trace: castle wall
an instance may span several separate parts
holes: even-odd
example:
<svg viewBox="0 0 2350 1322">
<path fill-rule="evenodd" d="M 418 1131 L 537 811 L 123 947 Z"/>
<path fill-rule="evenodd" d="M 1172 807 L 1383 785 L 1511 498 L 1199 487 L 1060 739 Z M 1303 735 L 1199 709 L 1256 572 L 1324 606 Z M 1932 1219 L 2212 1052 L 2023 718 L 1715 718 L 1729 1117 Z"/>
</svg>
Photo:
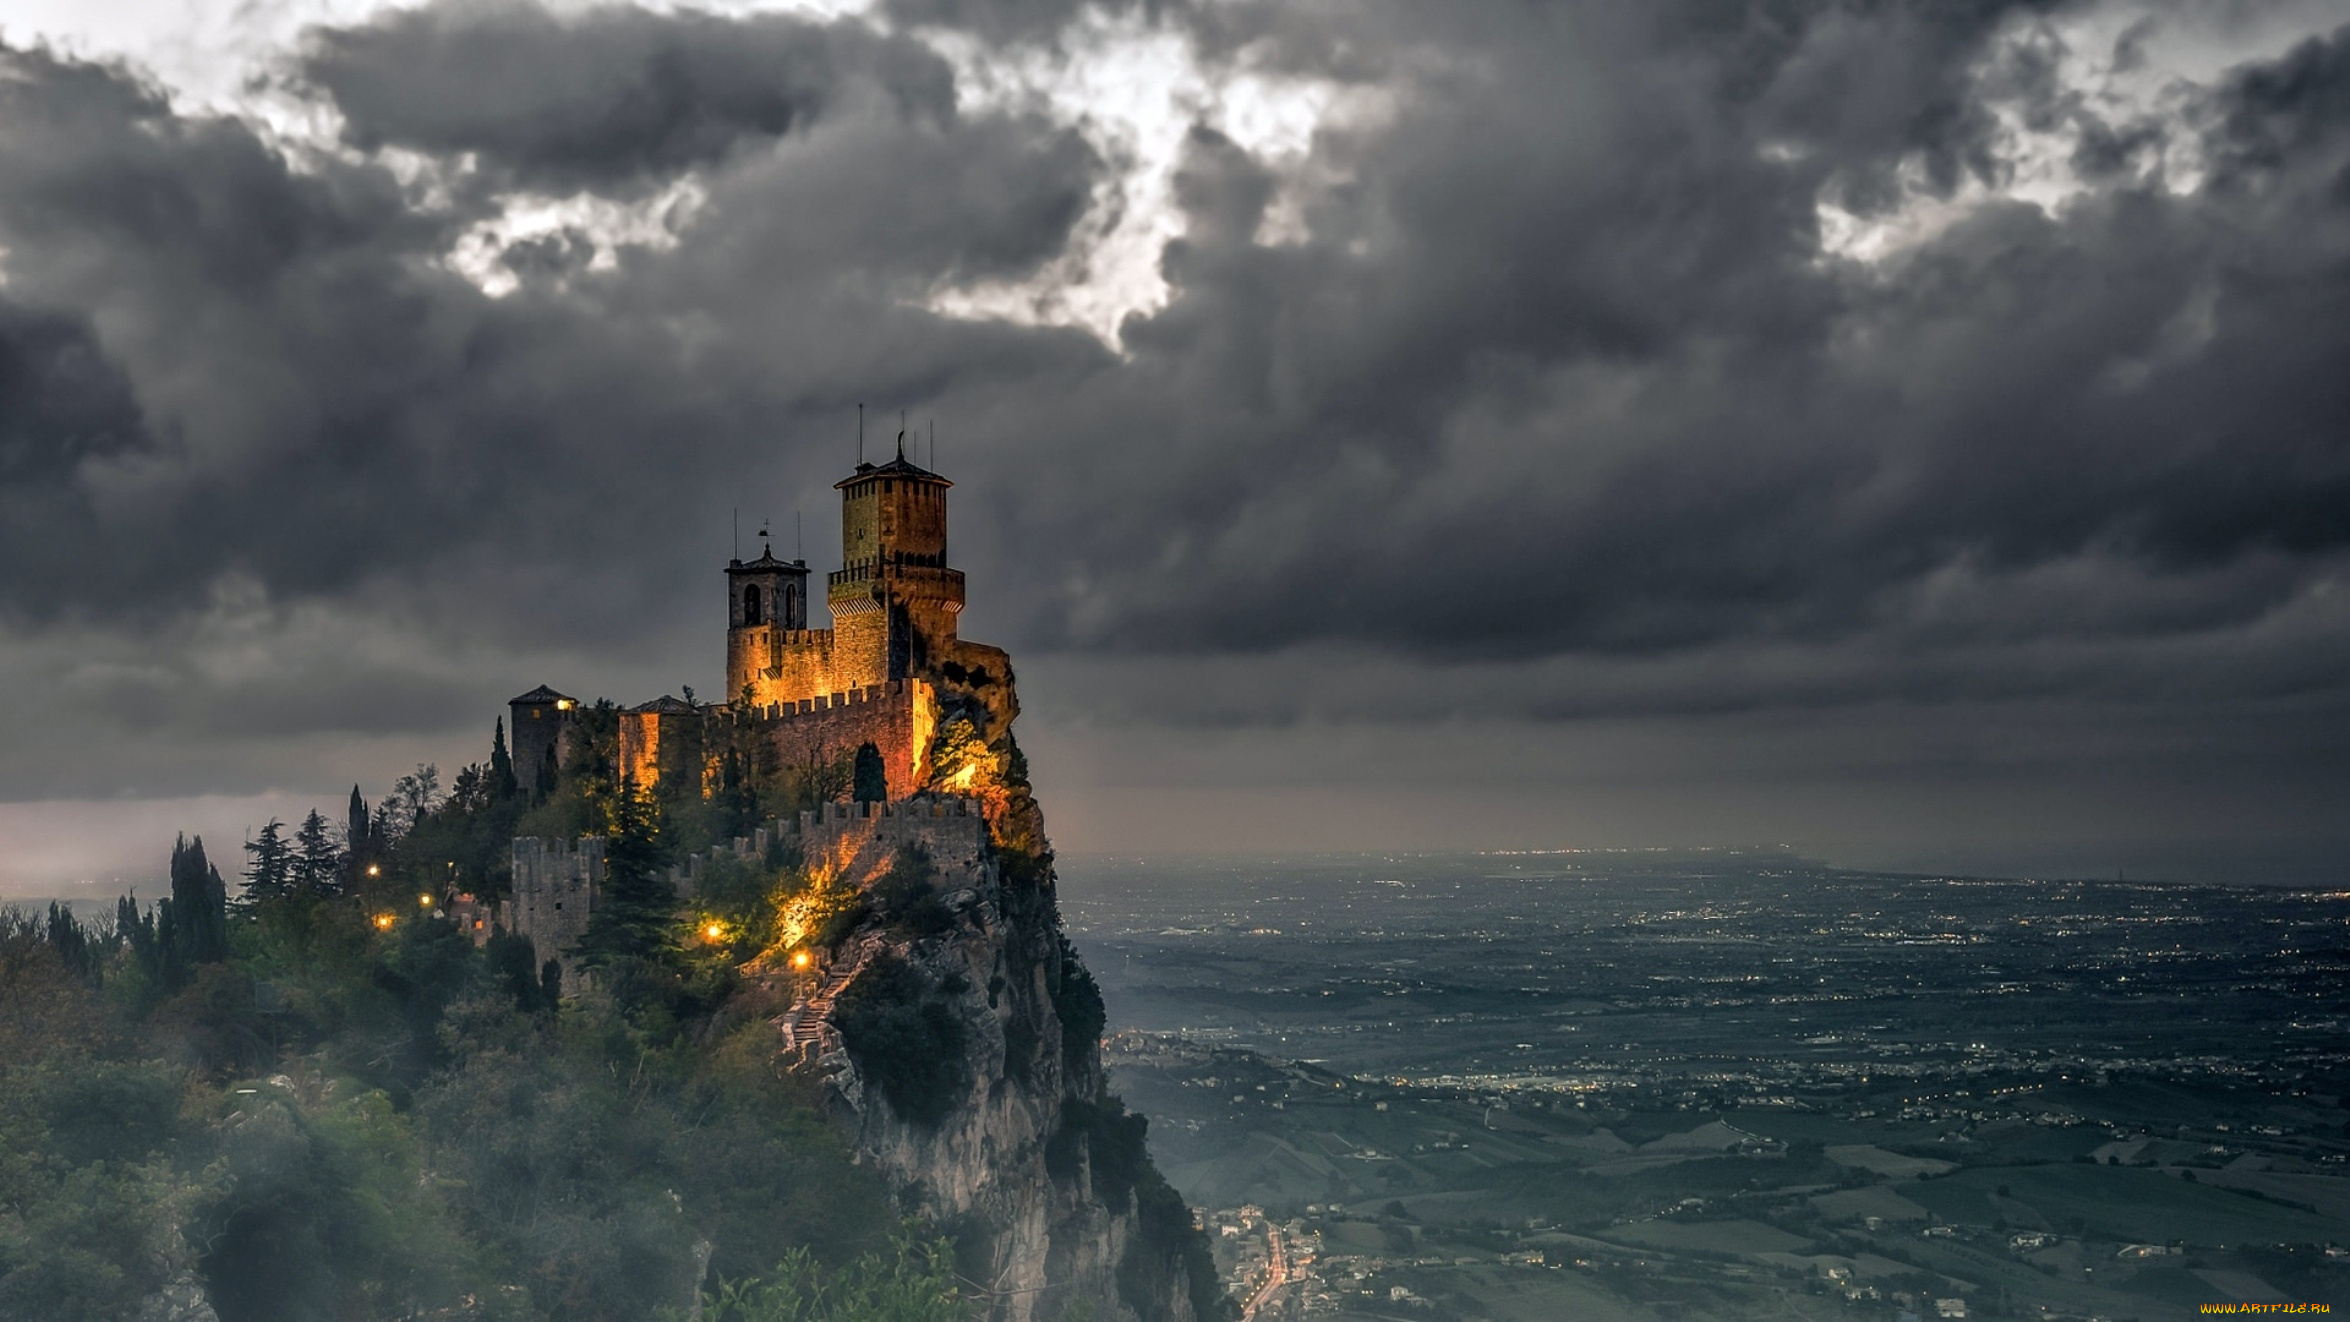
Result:
<svg viewBox="0 0 2350 1322">
<path fill-rule="evenodd" d="M 753 708 L 797 702 L 824 695 L 848 692 L 888 681 L 886 630 L 879 627 L 878 614 L 875 620 L 842 620 L 834 630 L 788 629 L 777 626 L 746 627 L 729 631 L 727 664 L 728 702 L 739 704 L 748 685 Z"/>
<path fill-rule="evenodd" d="M 737 712 L 738 718 L 759 722 L 758 734 L 786 764 L 817 765 L 854 752 L 869 741 L 882 753 L 889 796 L 898 799 L 916 791 L 927 773 L 928 754 L 937 729 L 938 711 L 935 688 L 923 680 L 899 680 L 782 704 L 775 704 Z"/>
<path fill-rule="evenodd" d="M 974 798 L 922 798 L 890 803 L 834 803 L 800 814 L 797 826 L 803 864 L 812 875 L 827 880 L 845 879 L 862 887 L 886 872 L 900 848 L 916 844 L 929 854 L 944 884 L 951 887 L 975 880 L 985 862 L 989 828 L 980 802 Z"/>
<path fill-rule="evenodd" d="M 618 742 L 620 770 L 638 787 L 648 788 L 667 782 L 680 782 L 701 793 L 704 776 L 705 713 L 682 708 L 673 710 L 637 709 L 619 713 Z"/>
<path fill-rule="evenodd" d="M 566 990 L 580 986 L 580 976 L 572 951 L 587 930 L 595 898 L 605 876 L 605 839 L 585 836 L 575 842 L 535 837 L 517 837 L 513 842 L 513 897 L 501 904 L 501 921 L 508 931 L 530 938 L 540 963 L 553 959 L 561 966 Z"/>
</svg>

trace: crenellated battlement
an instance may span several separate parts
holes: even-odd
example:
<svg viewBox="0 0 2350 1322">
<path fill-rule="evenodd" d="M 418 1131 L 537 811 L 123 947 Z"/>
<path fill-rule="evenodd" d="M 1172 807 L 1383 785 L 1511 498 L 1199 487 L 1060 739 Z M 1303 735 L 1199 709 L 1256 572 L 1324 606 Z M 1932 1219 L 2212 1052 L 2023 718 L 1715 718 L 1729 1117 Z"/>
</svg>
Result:
<svg viewBox="0 0 2350 1322">
<path fill-rule="evenodd" d="M 723 709 L 734 721 L 772 722 L 822 714 L 848 707 L 891 701 L 911 694 L 922 680 L 898 679 L 837 692 L 821 694 L 791 702 L 773 702 L 748 706 L 736 702 Z"/>
<path fill-rule="evenodd" d="M 887 803 L 832 803 L 799 814 L 796 833 L 804 866 L 813 875 L 865 885 L 887 870 L 901 848 L 914 845 L 928 853 L 942 878 L 956 879 L 949 885 L 973 884 L 987 859 L 989 828 L 981 800 L 959 797 L 922 797 Z"/>
<path fill-rule="evenodd" d="M 689 857 L 666 874 L 683 902 L 691 902 L 714 859 L 761 860 L 777 842 L 797 845 L 804 870 L 819 880 L 866 886 L 887 871 L 901 849 L 914 845 L 928 854 L 942 879 L 952 886 L 977 885 L 987 862 L 988 824 L 983 803 L 976 798 L 927 796 L 893 802 L 831 803 L 798 813 L 791 824 L 773 819 L 750 834 Z M 606 839 L 589 836 L 571 840 L 519 836 L 513 840 L 514 895 L 499 905 L 497 921 L 509 931 L 531 939 L 540 961 L 553 960 L 561 967 L 566 988 L 582 984 L 572 951 L 585 934 L 606 876 Z"/>
</svg>

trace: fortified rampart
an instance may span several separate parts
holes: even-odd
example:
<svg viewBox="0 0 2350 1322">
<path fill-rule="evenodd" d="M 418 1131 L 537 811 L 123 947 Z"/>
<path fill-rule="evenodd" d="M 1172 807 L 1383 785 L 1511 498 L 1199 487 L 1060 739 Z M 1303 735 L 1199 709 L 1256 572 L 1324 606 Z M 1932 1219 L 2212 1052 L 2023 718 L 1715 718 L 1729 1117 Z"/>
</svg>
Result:
<svg viewBox="0 0 2350 1322">
<path fill-rule="evenodd" d="M 943 879 L 975 878 L 985 863 L 989 832 L 982 802 L 973 798 L 922 798 L 889 803 L 833 803 L 800 813 L 789 827 L 777 821 L 706 853 L 691 856 L 668 873 L 681 901 L 693 898 L 714 856 L 760 859 L 777 838 L 797 845 L 804 868 L 815 878 L 865 886 L 882 876 L 903 847 L 915 846 L 927 853 Z M 582 983 L 573 951 L 586 931 L 605 877 L 605 839 L 591 836 L 572 841 L 520 836 L 513 841 L 514 897 L 501 906 L 499 921 L 507 930 L 532 940 L 538 959 L 558 962 L 567 988 Z"/>
<path fill-rule="evenodd" d="M 513 897 L 502 904 L 502 924 L 508 931 L 530 938 L 540 961 L 554 960 L 561 968 L 565 987 L 578 986 L 578 971 L 572 951 L 586 931 L 595 901 L 605 876 L 605 839 L 585 836 L 575 842 L 537 837 L 517 837 L 513 842 Z"/>
<path fill-rule="evenodd" d="M 820 765 L 854 753 L 867 742 L 881 752 L 888 794 L 895 799 L 912 794 L 920 786 L 939 718 L 935 687 L 923 679 L 902 679 L 837 693 L 829 693 L 795 702 L 730 709 L 735 718 L 756 723 L 758 737 L 769 744 L 785 765 Z"/>
<path fill-rule="evenodd" d="M 832 803 L 798 815 L 797 836 L 804 867 L 814 876 L 868 884 L 886 871 L 900 849 L 913 845 L 926 852 L 943 878 L 960 879 L 976 875 L 986 858 L 988 827 L 982 803 L 974 798 L 922 798 L 889 803 Z"/>
</svg>

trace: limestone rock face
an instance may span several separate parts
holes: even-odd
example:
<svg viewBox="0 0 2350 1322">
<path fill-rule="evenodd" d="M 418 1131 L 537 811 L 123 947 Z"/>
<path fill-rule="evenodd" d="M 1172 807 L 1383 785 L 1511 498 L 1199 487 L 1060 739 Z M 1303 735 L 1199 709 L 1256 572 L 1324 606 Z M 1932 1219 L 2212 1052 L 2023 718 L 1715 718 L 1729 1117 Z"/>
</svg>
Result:
<svg viewBox="0 0 2350 1322">
<path fill-rule="evenodd" d="M 842 992 L 809 1055 L 826 1084 L 825 1094 L 859 1159 L 886 1174 L 908 1207 L 956 1238 L 958 1272 L 991 1301 L 990 1317 L 1010 1322 L 1089 1316 L 1101 1322 L 1200 1322 L 1180 1240 L 1194 1234 L 1189 1215 L 1141 1153 L 1141 1124 L 1106 1096 L 1098 1040 L 1102 1024 L 1098 993 L 1062 937 L 1050 884 L 1008 883 L 990 858 L 953 876 L 934 872 L 931 895 L 953 917 L 950 925 L 935 907 L 920 927 L 885 913 L 841 946 L 868 961 Z M 921 1023 L 945 1059 L 908 1061 L 906 1038 L 887 1038 L 879 1025 Z"/>
</svg>

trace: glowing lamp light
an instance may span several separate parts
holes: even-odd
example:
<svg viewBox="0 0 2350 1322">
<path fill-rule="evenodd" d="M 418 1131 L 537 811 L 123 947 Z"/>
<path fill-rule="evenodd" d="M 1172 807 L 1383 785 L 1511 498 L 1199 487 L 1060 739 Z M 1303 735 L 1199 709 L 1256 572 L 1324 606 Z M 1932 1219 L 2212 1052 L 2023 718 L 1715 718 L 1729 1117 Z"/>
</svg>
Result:
<svg viewBox="0 0 2350 1322">
<path fill-rule="evenodd" d="M 805 950 L 794 953 L 791 961 L 794 968 L 799 969 L 805 969 L 811 962 L 811 955 Z"/>
<path fill-rule="evenodd" d="M 388 930 L 392 928 L 396 920 L 394 914 L 388 913 L 378 913 L 373 920 L 375 926 L 380 930 Z"/>
<path fill-rule="evenodd" d="M 566 698 L 567 699 L 559 699 L 555 705 L 558 711 L 567 711 L 573 709 L 576 704 L 574 700 Z"/>
<path fill-rule="evenodd" d="M 724 928 L 719 923 L 710 923 L 704 929 L 704 934 L 707 939 L 713 942 L 721 940 L 724 935 Z"/>
<path fill-rule="evenodd" d="M 433 901 L 433 897 L 428 894 L 419 895 L 419 905 L 423 908 L 428 908 L 432 907 Z"/>
<path fill-rule="evenodd" d="M 373 864 L 369 864 L 366 870 L 366 874 L 370 877 L 376 877 L 381 875 L 381 865 Z"/>
</svg>

